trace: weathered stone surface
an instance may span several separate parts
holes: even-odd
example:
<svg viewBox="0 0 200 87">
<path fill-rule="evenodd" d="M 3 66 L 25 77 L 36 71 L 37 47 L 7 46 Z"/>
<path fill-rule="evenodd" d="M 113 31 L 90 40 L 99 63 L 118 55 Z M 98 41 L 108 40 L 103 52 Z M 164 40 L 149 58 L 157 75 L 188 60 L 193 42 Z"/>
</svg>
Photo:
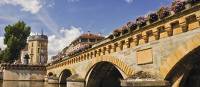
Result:
<svg viewBox="0 0 200 87">
<path fill-rule="evenodd" d="M 75 81 L 67 80 L 67 87 L 85 87 L 85 82 L 83 81 Z"/>
<path fill-rule="evenodd" d="M 48 81 L 49 84 L 59 84 L 59 79 L 49 78 Z"/>
<path fill-rule="evenodd" d="M 149 80 L 150 81 L 146 80 L 142 80 L 138 81 L 134 80 L 122 80 L 121 82 L 121 86 L 124 87 L 170 87 L 170 86 L 169 82 L 165 81 L 155 81 L 151 80 L 153 81 Z"/>
<path fill-rule="evenodd" d="M 19 65 L 11 64 L 13 65 L 9 64 L 2 64 L 1 66 L 2 70 L 3 74 L 2 72 L 3 80 L 14 80 L 29 81 L 29 80 L 36 81 L 44 81 L 44 79 L 46 75 L 46 70 L 45 66 L 33 65 Z"/>
</svg>

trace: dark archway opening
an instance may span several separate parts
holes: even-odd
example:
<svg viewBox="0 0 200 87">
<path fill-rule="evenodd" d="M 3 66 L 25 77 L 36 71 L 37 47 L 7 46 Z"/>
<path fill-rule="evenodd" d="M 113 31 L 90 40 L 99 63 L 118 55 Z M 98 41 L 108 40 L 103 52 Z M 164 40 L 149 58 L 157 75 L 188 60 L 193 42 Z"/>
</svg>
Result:
<svg viewBox="0 0 200 87">
<path fill-rule="evenodd" d="M 66 82 L 67 78 L 71 76 L 72 74 L 70 70 L 66 69 L 64 70 L 63 70 L 59 78 L 59 83 L 62 84 L 66 84 Z"/>
<path fill-rule="evenodd" d="M 124 79 L 123 78 L 121 74 L 116 67 L 112 64 L 108 62 L 99 62 L 101 63 L 97 63 L 93 69 L 90 75 L 88 80 L 87 87 L 121 87 L 120 84 L 120 79 Z"/>
<path fill-rule="evenodd" d="M 50 77 L 54 75 L 52 74 L 54 73 L 50 72 L 48 73 L 48 77 Z"/>
<path fill-rule="evenodd" d="M 199 64 L 195 64 L 192 69 L 188 72 L 188 75 L 185 75 L 182 80 L 180 86 L 181 87 L 200 87 L 200 62 Z"/>
<path fill-rule="evenodd" d="M 170 81 L 173 85 L 183 74 L 183 76 L 180 82 L 179 87 L 200 87 L 200 47 L 197 47 L 197 48 L 190 52 L 179 61 L 170 71 L 166 77 L 165 80 Z"/>
</svg>

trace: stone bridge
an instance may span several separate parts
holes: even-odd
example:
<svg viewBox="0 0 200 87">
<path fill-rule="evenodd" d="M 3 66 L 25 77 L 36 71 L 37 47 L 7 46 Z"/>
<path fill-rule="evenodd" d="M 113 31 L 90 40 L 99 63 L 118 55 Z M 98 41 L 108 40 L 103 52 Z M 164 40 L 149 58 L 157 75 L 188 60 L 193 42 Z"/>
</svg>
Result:
<svg viewBox="0 0 200 87">
<path fill-rule="evenodd" d="M 120 32 L 118 36 L 114 34 L 103 40 L 97 43 L 91 48 L 84 51 L 78 54 L 75 54 L 69 58 L 56 63 L 54 63 L 47 65 L 47 76 L 50 83 L 63 83 L 74 82 L 74 83 L 79 82 L 79 87 L 121 87 L 119 86 L 131 87 L 135 85 L 134 82 L 145 81 L 152 81 L 152 83 L 158 81 L 161 86 L 163 82 L 163 84 L 175 87 L 198 87 L 200 79 L 200 16 L 200 6 L 198 5 L 182 11 L 181 13 L 173 14 L 166 18 L 157 22 L 147 25 L 132 32 L 129 28 L 127 33 Z"/>
</svg>

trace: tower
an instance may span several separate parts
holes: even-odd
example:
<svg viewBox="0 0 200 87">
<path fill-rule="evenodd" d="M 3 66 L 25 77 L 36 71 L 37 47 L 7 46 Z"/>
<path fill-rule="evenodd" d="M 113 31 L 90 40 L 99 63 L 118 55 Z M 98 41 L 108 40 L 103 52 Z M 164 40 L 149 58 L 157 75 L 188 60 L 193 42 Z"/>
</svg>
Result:
<svg viewBox="0 0 200 87">
<path fill-rule="evenodd" d="M 28 53 L 30 57 L 30 64 L 37 65 L 43 65 L 47 63 L 48 57 L 48 37 L 45 35 L 43 35 L 43 31 L 41 35 L 34 35 L 29 37 L 28 40 Z"/>
</svg>

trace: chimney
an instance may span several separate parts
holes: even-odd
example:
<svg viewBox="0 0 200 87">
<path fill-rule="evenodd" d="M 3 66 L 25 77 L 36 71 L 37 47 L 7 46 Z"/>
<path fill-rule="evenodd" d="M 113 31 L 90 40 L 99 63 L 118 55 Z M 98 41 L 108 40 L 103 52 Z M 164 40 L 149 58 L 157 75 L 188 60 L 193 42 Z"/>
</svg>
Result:
<svg viewBox="0 0 200 87">
<path fill-rule="evenodd" d="M 88 31 L 87 34 L 90 35 L 90 31 Z"/>
</svg>

